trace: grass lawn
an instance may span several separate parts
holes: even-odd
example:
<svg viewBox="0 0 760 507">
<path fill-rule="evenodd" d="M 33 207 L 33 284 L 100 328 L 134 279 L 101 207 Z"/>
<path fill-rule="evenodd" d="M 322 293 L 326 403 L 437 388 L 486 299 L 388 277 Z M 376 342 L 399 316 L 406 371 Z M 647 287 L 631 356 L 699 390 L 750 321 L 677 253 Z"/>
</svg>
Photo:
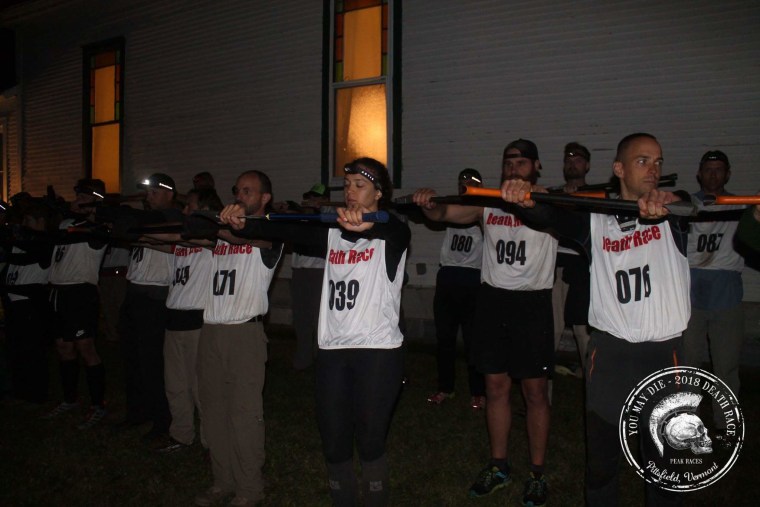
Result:
<svg viewBox="0 0 760 507">
<path fill-rule="evenodd" d="M 0 404 L 0 506 L 130 506 L 157 506 L 192 505 L 194 496 L 211 484 L 210 466 L 200 445 L 166 457 L 149 450 L 140 442 L 140 435 L 149 429 L 145 426 L 113 436 L 106 425 L 82 432 L 75 428 L 85 410 L 53 421 L 40 420 L 43 408 L 9 400 Z M 439 406 L 431 406 L 424 400 L 435 389 L 436 365 L 431 347 L 411 344 L 407 347 L 406 372 L 410 381 L 401 394 L 388 439 L 393 506 L 474 506 L 519 505 L 523 483 L 527 476 L 527 441 L 524 416 L 515 415 L 510 443 L 513 483 L 486 499 L 469 500 L 466 495 L 470 484 L 489 456 L 484 414 L 470 410 L 464 366 L 460 360 L 457 397 Z M 289 327 L 269 327 L 270 353 L 264 397 L 267 429 L 267 460 L 264 472 L 268 482 L 265 506 L 330 506 L 324 466 L 314 414 L 313 369 L 298 373 L 289 366 L 295 342 Z M 554 402 L 548 459 L 549 506 L 579 506 L 583 504 L 584 443 L 582 380 L 558 375 L 554 383 Z M 758 476 L 760 447 L 755 431 L 760 423 L 760 370 L 742 371 L 741 403 L 746 421 L 746 441 L 739 459 L 727 476 L 708 488 L 684 495 L 684 505 L 758 505 L 752 485 Z M 99 342 L 99 349 L 107 366 L 109 406 L 116 417 L 123 404 L 123 377 L 116 344 Z M 621 485 L 625 505 L 643 506 L 643 482 L 623 461 Z M 60 396 L 55 363 L 51 356 L 54 396 Z M 517 411 L 524 413 L 518 389 L 514 391 Z M 80 392 L 87 393 L 83 381 Z"/>
</svg>

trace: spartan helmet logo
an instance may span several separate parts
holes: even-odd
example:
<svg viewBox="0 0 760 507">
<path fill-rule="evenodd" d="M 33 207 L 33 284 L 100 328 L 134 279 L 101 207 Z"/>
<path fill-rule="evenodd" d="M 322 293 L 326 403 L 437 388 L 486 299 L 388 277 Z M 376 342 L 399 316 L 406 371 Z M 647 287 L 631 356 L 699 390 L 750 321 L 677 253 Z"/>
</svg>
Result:
<svg viewBox="0 0 760 507">
<path fill-rule="evenodd" d="M 712 441 L 708 436 L 706 426 L 695 413 L 702 398 L 699 394 L 687 392 L 681 392 L 664 397 L 653 409 L 649 422 L 649 431 L 661 457 L 664 455 L 664 442 L 674 449 L 679 450 L 691 449 L 693 454 L 705 454 L 712 453 Z"/>
</svg>

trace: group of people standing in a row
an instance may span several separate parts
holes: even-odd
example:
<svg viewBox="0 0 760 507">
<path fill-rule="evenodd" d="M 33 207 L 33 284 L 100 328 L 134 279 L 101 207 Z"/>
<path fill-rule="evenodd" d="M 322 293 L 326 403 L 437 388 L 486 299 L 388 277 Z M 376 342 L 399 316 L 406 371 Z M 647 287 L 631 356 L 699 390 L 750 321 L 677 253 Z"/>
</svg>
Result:
<svg viewBox="0 0 760 507">
<path fill-rule="evenodd" d="M 196 505 L 206 506 L 231 497 L 230 505 L 252 505 L 263 498 L 264 418 L 262 397 L 268 348 L 262 320 L 268 311 L 268 289 L 286 242 L 294 243 L 307 258 L 323 259 L 317 335 L 316 408 L 331 497 L 335 505 L 355 505 L 360 494 L 365 505 L 389 505 L 390 497 L 386 437 L 403 376 L 402 335 L 399 326 L 404 267 L 411 236 L 408 226 L 392 214 L 386 222 L 366 221 L 366 215 L 389 207 L 393 188 L 386 168 L 376 160 L 361 157 L 344 167 L 344 206 L 337 207 L 337 227 L 259 220 L 272 208 L 272 182 L 262 171 L 242 172 L 233 187 L 234 203 L 224 207 L 213 186 L 200 185 L 189 192 L 183 214 L 177 209 L 174 179 L 159 172 L 141 183 L 150 213 L 98 206 L 106 192 L 100 180 L 79 180 L 70 217 L 55 226 L 67 232 L 49 235 L 54 241 L 41 241 L 51 230 L 50 216 L 39 201 L 19 207 L 18 223 L 39 234 L 14 239 L 6 277 L 8 333 L 15 344 L 34 325 L 38 337 L 46 333 L 36 311 L 52 302 L 64 400 L 47 416 L 51 418 L 78 408 L 79 356 L 85 366 L 92 408 L 80 428 L 91 428 L 105 417 L 104 368 L 94 346 L 98 315 L 98 273 L 109 241 L 84 225 L 107 222 L 120 245 L 131 248 L 119 325 L 126 378 L 126 414 L 116 429 L 152 422 L 145 439 L 162 453 L 191 446 L 197 436 L 209 450 L 215 483 L 196 497 Z M 447 229 L 434 303 L 439 336 L 439 387 L 428 401 L 439 404 L 452 396 L 454 344 L 462 312 L 473 318 L 465 323 L 473 408 L 485 408 L 492 458 L 468 491 L 471 498 L 490 494 L 510 482 L 509 431 L 512 423 L 511 386 L 517 380 L 525 398 L 530 460 L 522 503 L 537 506 L 547 502 L 545 466 L 550 416 L 550 385 L 557 339 L 566 322 L 573 325 L 585 365 L 587 444 L 587 504 L 614 505 L 618 496 L 616 480 L 620 454 L 617 423 L 622 402 L 634 385 L 654 370 L 671 365 L 684 349 L 682 336 L 700 296 L 690 295 L 688 252 L 693 239 L 699 271 L 742 269 L 727 250 L 728 239 L 730 223 L 704 223 L 688 237 L 686 224 L 668 215 L 666 206 L 680 197 L 657 189 L 662 166 L 661 146 L 651 134 L 633 134 L 620 141 L 613 166 L 621 199 L 639 202 L 639 216 L 613 215 L 563 210 L 531 201 L 541 167 L 536 144 L 521 138 L 507 145 L 503 153 L 501 201 L 492 207 L 436 203 L 434 189 L 419 189 L 412 198 L 428 219 L 457 225 Z M 703 156 L 698 174 L 705 193 L 722 193 L 731 170 L 726 155 L 716 151 Z M 574 142 L 565 149 L 566 193 L 584 184 L 591 154 Z M 648 288 L 634 298 L 620 290 L 619 272 L 646 271 Z M 606 249 L 602 238 L 616 241 L 657 228 L 657 239 L 634 249 Z M 556 277 L 558 238 L 572 242 L 579 254 L 561 264 L 565 274 Z M 309 366 L 312 344 L 301 338 L 295 368 Z M 480 173 L 467 169 L 459 175 L 460 186 L 481 184 Z M 712 358 L 739 343 L 719 343 L 710 327 Z M 654 502 L 671 502 L 675 499 L 650 485 L 647 496 Z M 718 303 L 741 302 L 741 285 L 740 281 Z M 182 223 L 175 232 L 148 228 L 147 224 Z M 704 283 L 728 283 L 725 276 L 705 273 Z M 354 445 L 361 464 L 361 482 L 357 481 L 353 465 Z M 552 292 L 564 294 L 563 282 L 571 284 L 566 306 Z M 703 322 L 712 323 L 717 310 L 709 305 Z M 690 333 L 703 343 L 706 331 L 702 326 Z M 324 196 L 326 188 L 316 185 L 308 197 Z M 727 372 L 717 371 L 730 385 L 733 354 Z M 475 305 L 455 309 L 462 296 Z M 202 426 L 194 427 L 196 409 Z"/>
<path fill-rule="evenodd" d="M 658 190 L 663 161 L 660 143 L 648 133 L 629 134 L 619 143 L 612 169 L 619 199 L 639 202 L 640 213 L 588 212 L 533 202 L 529 193 L 547 191 L 536 185 L 542 169 L 536 144 L 522 138 L 508 144 L 503 153 L 501 197 L 508 203 L 491 207 L 437 204 L 434 189 L 419 189 L 413 198 L 429 219 L 448 223 L 441 253 L 434 305 L 438 343 L 439 384 L 427 401 L 439 405 L 454 396 L 454 365 L 456 337 L 460 325 L 468 360 L 471 407 L 485 408 L 492 458 L 468 491 L 471 498 L 488 495 L 511 482 L 508 438 L 513 419 L 510 401 L 512 383 L 519 380 L 526 407 L 530 475 L 523 492 L 524 505 L 543 505 L 548 497 L 544 473 L 550 418 L 552 372 L 568 368 L 554 364 L 554 354 L 566 325 L 573 328 L 586 385 L 586 504 L 599 506 L 618 505 L 619 496 L 617 479 L 622 451 L 618 438 L 620 414 L 625 400 L 636 384 L 657 370 L 676 365 L 700 366 L 708 359 L 715 374 L 737 394 L 739 390 L 739 361 L 744 334 L 741 272 L 745 264 L 735 237 L 741 211 L 728 219 L 709 218 L 691 222 L 669 215 L 666 204 L 689 199 L 701 208 L 706 197 L 725 195 L 732 168 L 725 153 L 715 150 L 702 154 L 696 173 L 701 189 L 692 196 Z M 574 142 L 564 147 L 564 185 L 548 190 L 571 194 L 585 186 L 591 158 L 588 148 Z M 678 505 L 680 497 L 647 483 L 648 505 Z M 482 186 L 479 172 L 467 168 L 459 174 L 460 195 L 466 186 Z M 757 206 L 742 216 L 743 240 L 752 242 L 750 228 L 756 225 Z M 632 238 L 656 232 L 658 238 L 632 248 L 605 248 L 605 244 L 633 244 Z M 726 438 L 726 420 L 715 410 L 716 445 Z M 712 209 L 724 211 L 744 206 L 716 206 Z"/>
</svg>

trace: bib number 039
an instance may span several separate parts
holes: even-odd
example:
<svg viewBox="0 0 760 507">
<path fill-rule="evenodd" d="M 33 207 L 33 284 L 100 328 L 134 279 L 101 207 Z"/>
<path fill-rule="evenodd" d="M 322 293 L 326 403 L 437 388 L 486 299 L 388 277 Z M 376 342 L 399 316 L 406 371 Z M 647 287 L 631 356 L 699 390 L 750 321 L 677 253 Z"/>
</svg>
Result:
<svg viewBox="0 0 760 507">
<path fill-rule="evenodd" d="M 345 309 L 350 310 L 354 308 L 356 302 L 356 298 L 360 288 L 358 280 L 338 281 L 329 280 L 329 309 L 332 310 L 342 311 Z"/>
</svg>

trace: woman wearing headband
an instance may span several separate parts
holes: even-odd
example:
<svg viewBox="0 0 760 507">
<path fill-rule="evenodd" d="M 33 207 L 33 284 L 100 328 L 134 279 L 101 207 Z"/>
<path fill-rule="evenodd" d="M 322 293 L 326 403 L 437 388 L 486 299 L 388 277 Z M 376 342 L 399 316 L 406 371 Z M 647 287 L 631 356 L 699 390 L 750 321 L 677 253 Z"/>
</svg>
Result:
<svg viewBox="0 0 760 507">
<path fill-rule="evenodd" d="M 331 497 L 335 506 L 355 505 L 357 501 L 357 483 L 353 466 L 353 451 L 355 443 L 362 467 L 363 502 L 368 506 L 389 504 L 389 478 L 385 444 L 393 408 L 401 386 L 403 372 L 402 335 L 399 329 L 400 299 L 406 253 L 410 239 L 409 227 L 391 215 L 388 223 L 363 222 L 362 215 L 383 209 L 391 199 L 392 187 L 387 170 L 383 164 L 371 158 L 360 158 L 345 166 L 344 189 L 346 208 L 337 208 L 339 228 L 312 227 L 298 223 L 278 223 L 243 219 L 240 207 L 228 206 L 220 215 L 222 222 L 230 224 L 240 236 L 289 240 L 315 246 L 327 260 L 322 289 L 319 324 L 316 381 L 317 418 L 327 465 Z"/>
</svg>

